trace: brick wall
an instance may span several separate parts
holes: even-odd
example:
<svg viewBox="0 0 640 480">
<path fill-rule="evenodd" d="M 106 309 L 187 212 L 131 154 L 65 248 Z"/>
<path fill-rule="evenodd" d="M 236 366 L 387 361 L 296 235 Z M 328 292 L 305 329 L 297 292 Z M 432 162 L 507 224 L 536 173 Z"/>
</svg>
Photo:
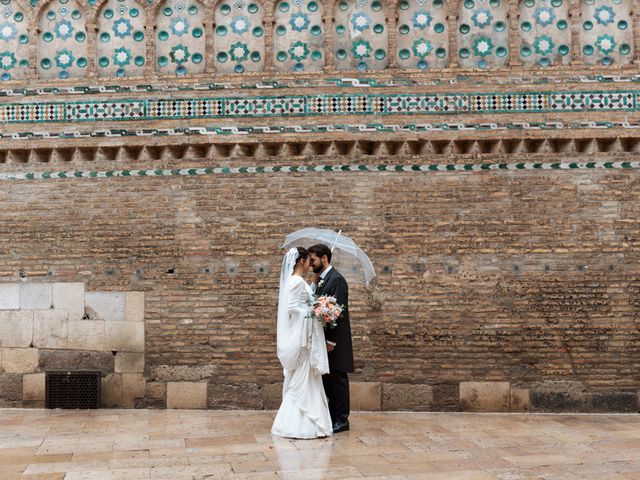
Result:
<svg viewBox="0 0 640 480">
<path fill-rule="evenodd" d="M 381 383 L 382 408 L 483 409 L 463 396 L 469 395 L 482 404 L 482 388 L 460 388 L 461 382 L 507 382 L 507 398 L 515 399 L 524 391 L 531 410 L 636 410 L 639 381 L 640 316 L 638 173 L 621 170 L 468 172 L 355 172 L 244 174 L 221 176 L 70 179 L 3 182 L 0 192 L 0 282 L 31 281 L 84 282 L 88 290 L 145 291 L 145 369 L 148 397 L 138 405 L 153 404 L 154 395 L 162 397 L 166 382 L 182 381 L 209 382 L 207 402 L 210 407 L 269 407 L 276 406 L 281 369 L 275 356 L 275 315 L 282 240 L 288 232 L 309 225 L 341 229 L 366 249 L 380 276 L 371 289 L 351 283 L 351 306 L 356 364 L 355 381 Z M 193 159 L 175 168 L 207 165 Z M 28 168 L 12 165 L 13 172 Z"/>
</svg>

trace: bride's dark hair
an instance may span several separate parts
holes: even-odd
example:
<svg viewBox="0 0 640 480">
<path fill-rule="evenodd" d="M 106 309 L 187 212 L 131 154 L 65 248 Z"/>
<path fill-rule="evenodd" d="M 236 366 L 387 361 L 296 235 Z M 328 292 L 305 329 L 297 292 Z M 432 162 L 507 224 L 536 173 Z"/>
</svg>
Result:
<svg viewBox="0 0 640 480">
<path fill-rule="evenodd" d="M 302 247 L 296 247 L 298 252 L 298 257 L 296 260 L 296 266 L 299 261 L 307 259 L 309 257 L 309 253 L 308 250 Z"/>
</svg>

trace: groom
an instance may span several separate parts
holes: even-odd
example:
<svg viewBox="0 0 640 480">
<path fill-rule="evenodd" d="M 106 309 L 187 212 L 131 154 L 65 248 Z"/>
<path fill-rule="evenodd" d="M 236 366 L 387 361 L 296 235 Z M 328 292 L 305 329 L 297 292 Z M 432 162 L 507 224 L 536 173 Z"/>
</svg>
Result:
<svg viewBox="0 0 640 480">
<path fill-rule="evenodd" d="M 325 337 L 327 345 L 330 373 L 323 376 L 323 384 L 328 400 L 330 413 L 333 424 L 333 433 L 336 433 L 349 430 L 348 416 L 350 412 L 349 403 L 349 387 L 348 374 L 354 371 L 352 344 L 348 306 L 348 285 L 343 276 L 331 266 L 332 253 L 330 248 L 323 244 L 317 244 L 308 249 L 310 256 L 311 266 L 315 274 L 316 296 L 327 295 L 334 296 L 338 304 L 342 305 L 344 309 L 337 321 L 337 326 L 333 328 L 325 328 Z"/>
</svg>

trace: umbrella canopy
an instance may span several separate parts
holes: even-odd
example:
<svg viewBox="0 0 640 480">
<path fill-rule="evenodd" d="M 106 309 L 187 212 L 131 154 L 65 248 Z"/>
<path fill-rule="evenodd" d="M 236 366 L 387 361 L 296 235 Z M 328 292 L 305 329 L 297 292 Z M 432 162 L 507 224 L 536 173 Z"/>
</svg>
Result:
<svg viewBox="0 0 640 480">
<path fill-rule="evenodd" d="M 285 248 L 296 246 L 308 247 L 314 244 L 322 243 L 331 248 L 334 256 L 332 262 L 340 271 L 350 278 L 359 272 L 367 285 L 375 278 L 375 270 L 368 256 L 357 245 L 351 238 L 345 236 L 338 232 L 329 229 L 311 228 L 305 228 L 287 235 L 282 247 Z"/>
</svg>

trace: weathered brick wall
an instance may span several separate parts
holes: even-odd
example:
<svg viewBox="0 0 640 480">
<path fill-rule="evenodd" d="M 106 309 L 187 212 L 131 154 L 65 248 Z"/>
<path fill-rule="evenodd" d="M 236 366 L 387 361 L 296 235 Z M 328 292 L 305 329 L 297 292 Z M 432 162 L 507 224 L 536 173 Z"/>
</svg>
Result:
<svg viewBox="0 0 640 480">
<path fill-rule="evenodd" d="M 207 175 L 187 177 L 82 178 L 3 182 L 0 191 L 0 281 L 85 281 L 88 290 L 144 291 L 146 300 L 146 376 L 148 388 L 161 388 L 166 381 L 209 381 L 209 406 L 271 407 L 282 372 L 275 356 L 275 315 L 282 240 L 288 232 L 310 225 L 341 229 L 365 248 L 380 275 L 372 288 L 351 284 L 351 305 L 356 365 L 354 380 L 383 383 L 383 407 L 412 408 L 411 394 L 424 397 L 420 408 L 458 409 L 460 382 L 509 382 L 512 389 L 529 389 L 531 409 L 637 409 L 640 336 L 639 213 L 637 170 L 582 170 L 560 171 L 410 172 L 350 172 Z M 208 165 L 205 161 L 191 160 L 175 168 Z M 14 164 L 11 171 L 30 170 Z M 229 165 L 247 166 L 241 159 Z"/>
</svg>

